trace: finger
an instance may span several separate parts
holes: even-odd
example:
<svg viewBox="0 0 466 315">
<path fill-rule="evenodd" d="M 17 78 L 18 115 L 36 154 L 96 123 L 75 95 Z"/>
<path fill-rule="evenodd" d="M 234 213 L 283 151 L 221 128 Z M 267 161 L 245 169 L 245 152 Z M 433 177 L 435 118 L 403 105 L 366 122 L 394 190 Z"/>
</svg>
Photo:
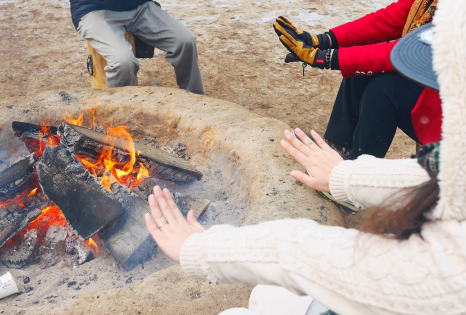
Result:
<svg viewBox="0 0 466 315">
<path fill-rule="evenodd" d="M 292 34 L 287 32 L 283 32 L 281 36 L 280 35 L 280 40 L 284 41 L 290 48 L 295 49 L 298 45 L 298 44 L 296 40 L 292 35 Z"/>
<path fill-rule="evenodd" d="M 320 190 L 319 183 L 318 179 L 310 176 L 302 172 L 298 171 L 292 171 L 290 175 L 294 178 L 299 182 L 304 184 L 312 189 L 316 190 Z"/>
<path fill-rule="evenodd" d="M 162 213 L 158 203 L 154 195 L 152 193 L 148 198 L 149 204 L 151 211 L 151 213 L 156 225 L 159 226 L 166 221 L 166 220 Z"/>
<path fill-rule="evenodd" d="M 205 230 L 203 226 L 198 222 L 196 218 L 193 210 L 189 210 L 188 214 L 187 215 L 187 222 L 197 230 L 202 231 L 204 231 Z"/>
<path fill-rule="evenodd" d="M 311 161 L 311 158 L 307 156 L 298 150 L 296 149 L 290 144 L 283 140 L 281 140 L 281 144 L 284 149 L 302 166 L 307 169 L 308 168 Z"/>
<path fill-rule="evenodd" d="M 171 224 L 173 224 L 177 222 L 177 220 L 174 215 L 169 206 L 165 196 L 159 186 L 155 186 L 153 190 L 155 198 L 157 202 L 161 212 L 166 221 L 167 221 Z"/>
<path fill-rule="evenodd" d="M 305 145 L 302 141 L 297 138 L 294 134 L 287 130 L 285 130 L 284 134 L 289 143 L 296 149 L 307 156 L 311 156 L 310 155 L 312 152 L 309 147 Z"/>
<path fill-rule="evenodd" d="M 283 16 L 279 16 L 276 20 L 279 24 L 282 24 L 291 29 L 297 33 L 298 33 L 298 31 L 294 25 L 288 20 L 284 17 Z"/>
<path fill-rule="evenodd" d="M 174 216 L 178 222 L 185 222 L 186 220 L 183 215 L 179 209 L 179 208 L 175 202 L 173 196 L 169 191 L 167 188 L 163 189 L 163 193 L 168 204 Z"/>
<path fill-rule="evenodd" d="M 163 234 L 163 233 L 157 226 L 151 215 L 148 213 L 146 213 L 144 217 L 146 226 L 149 232 L 154 239 L 155 240 L 160 239 L 160 238 Z"/>
<path fill-rule="evenodd" d="M 311 134 L 314 139 L 319 147 L 323 149 L 331 149 L 331 148 L 319 134 L 313 130 L 311 130 Z"/>
<path fill-rule="evenodd" d="M 310 147 L 316 143 L 303 131 L 299 128 L 297 128 L 296 127 L 295 132 L 298 137 L 307 147 L 312 148 Z"/>
</svg>

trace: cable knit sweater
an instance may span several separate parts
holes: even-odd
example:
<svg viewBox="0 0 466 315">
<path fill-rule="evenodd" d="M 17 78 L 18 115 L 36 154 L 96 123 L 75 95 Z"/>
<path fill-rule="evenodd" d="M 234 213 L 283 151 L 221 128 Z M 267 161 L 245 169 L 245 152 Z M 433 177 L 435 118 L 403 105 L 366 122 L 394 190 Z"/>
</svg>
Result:
<svg viewBox="0 0 466 315">
<path fill-rule="evenodd" d="M 280 285 L 299 294 L 311 296 L 341 315 L 382 314 L 466 314 L 466 87 L 466 0 L 441 0 L 434 21 L 436 28 L 434 55 L 434 69 L 438 72 L 444 117 L 443 122 L 440 161 L 440 198 L 437 206 L 430 214 L 432 221 L 424 224 L 420 234 L 412 235 L 408 240 L 400 241 L 340 227 L 328 227 L 309 220 L 284 220 L 237 228 L 225 225 L 211 227 L 207 232 L 191 235 L 183 245 L 181 253 L 181 264 L 186 273 L 195 278 L 228 283 L 240 281 L 244 282 Z M 392 161 L 362 156 L 358 160 L 341 162 L 332 172 L 330 182 L 331 192 L 340 199 L 352 201 L 361 206 L 372 206 L 403 187 L 410 187 L 428 180 L 428 175 L 412 160 L 400 160 Z M 455 38 L 455 45 L 450 45 L 451 38 Z"/>
</svg>

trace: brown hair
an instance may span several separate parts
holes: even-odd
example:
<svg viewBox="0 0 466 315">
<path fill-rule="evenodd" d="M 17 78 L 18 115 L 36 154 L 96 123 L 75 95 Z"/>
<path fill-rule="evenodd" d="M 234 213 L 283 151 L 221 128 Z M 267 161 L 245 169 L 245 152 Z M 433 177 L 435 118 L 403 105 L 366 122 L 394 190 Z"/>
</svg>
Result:
<svg viewBox="0 0 466 315">
<path fill-rule="evenodd" d="M 422 225 L 430 220 L 425 217 L 426 212 L 432 209 L 438 202 L 440 190 L 437 177 L 430 180 L 416 187 L 404 191 L 391 197 L 379 206 L 372 208 L 372 213 L 366 220 L 361 227 L 361 231 L 367 232 L 379 235 L 384 235 L 391 238 L 403 240 L 409 238 L 411 234 L 419 233 Z M 388 205 L 396 198 L 406 199 L 406 202 L 402 202 L 399 209 L 395 211 L 389 209 Z"/>
</svg>

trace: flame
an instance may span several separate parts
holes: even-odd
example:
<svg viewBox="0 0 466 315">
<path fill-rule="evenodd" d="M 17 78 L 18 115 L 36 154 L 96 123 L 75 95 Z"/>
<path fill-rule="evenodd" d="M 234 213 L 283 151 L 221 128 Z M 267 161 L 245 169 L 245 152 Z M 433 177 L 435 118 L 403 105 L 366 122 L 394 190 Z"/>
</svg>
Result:
<svg viewBox="0 0 466 315">
<path fill-rule="evenodd" d="M 66 111 L 63 115 L 64 120 L 69 123 L 74 125 L 81 126 L 82 126 L 83 122 L 83 113 L 81 113 L 77 119 L 75 119 L 67 112 Z"/>
<path fill-rule="evenodd" d="M 26 145 L 31 152 L 35 152 L 37 156 L 41 157 L 47 145 L 51 146 L 55 146 L 60 144 L 60 137 L 57 135 L 53 135 L 51 131 L 50 126 L 48 126 L 48 121 L 43 121 L 39 123 L 41 124 L 40 129 L 38 132 L 38 139 L 28 138 L 23 138 L 22 140 Z"/>
<path fill-rule="evenodd" d="M 93 240 L 92 238 L 87 239 L 89 240 L 84 241 L 85 244 L 89 246 L 93 253 L 94 258 L 98 257 L 99 253 L 99 250 L 97 245 Z"/>
<path fill-rule="evenodd" d="M 27 189 L 20 193 L 15 196 L 14 198 L 2 201 L 0 201 L 0 208 L 12 210 L 15 210 L 20 207 L 25 207 L 25 202 L 31 198 L 36 194 L 38 188 L 37 187 L 30 190 Z M 12 206 L 8 205 L 12 204 Z"/>
<path fill-rule="evenodd" d="M 90 161 L 89 157 L 81 156 L 76 156 L 83 164 L 95 177 L 102 176 L 101 181 L 102 186 L 109 191 L 111 191 L 111 185 L 117 181 L 121 184 L 131 188 L 137 187 L 150 174 L 141 162 L 136 162 L 140 152 L 136 154 L 133 140 L 125 125 L 113 128 L 108 128 L 104 141 L 107 145 L 103 149 L 96 161 Z M 114 149 L 117 140 L 122 148 Z M 126 153 L 122 158 L 122 151 Z"/>
</svg>

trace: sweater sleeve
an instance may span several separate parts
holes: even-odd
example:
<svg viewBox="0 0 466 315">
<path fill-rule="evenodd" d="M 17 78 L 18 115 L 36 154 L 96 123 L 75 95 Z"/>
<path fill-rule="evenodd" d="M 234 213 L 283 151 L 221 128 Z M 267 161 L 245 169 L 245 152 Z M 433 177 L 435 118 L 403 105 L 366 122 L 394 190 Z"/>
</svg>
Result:
<svg viewBox="0 0 466 315">
<path fill-rule="evenodd" d="M 190 277 L 226 283 L 241 282 L 282 286 L 298 294 L 309 295 L 339 314 L 459 314 L 466 311 L 464 300 L 466 296 L 466 254 L 464 244 L 466 223 L 440 221 L 424 224 L 421 235 L 413 235 L 406 241 L 395 240 L 340 227 L 321 226 L 314 221 L 301 219 L 268 222 L 253 226 L 234 228 L 230 226 L 215 226 L 205 232 L 192 235 L 183 244 L 181 252 L 181 266 Z"/>
<path fill-rule="evenodd" d="M 430 178 L 426 171 L 419 165 L 415 159 L 401 159 L 393 160 L 376 158 L 368 155 L 362 155 L 357 159 L 352 161 L 348 160 L 340 163 L 332 170 L 329 185 L 333 197 L 341 201 L 350 201 L 360 208 L 365 208 L 378 205 L 390 197 L 404 189 L 414 187 L 429 180 Z"/>
<path fill-rule="evenodd" d="M 339 47 L 348 47 L 365 45 L 379 43 L 400 38 L 402 34 L 408 15 L 414 0 L 400 0 L 382 9 L 356 20 L 331 29 L 337 39 Z"/>
</svg>

